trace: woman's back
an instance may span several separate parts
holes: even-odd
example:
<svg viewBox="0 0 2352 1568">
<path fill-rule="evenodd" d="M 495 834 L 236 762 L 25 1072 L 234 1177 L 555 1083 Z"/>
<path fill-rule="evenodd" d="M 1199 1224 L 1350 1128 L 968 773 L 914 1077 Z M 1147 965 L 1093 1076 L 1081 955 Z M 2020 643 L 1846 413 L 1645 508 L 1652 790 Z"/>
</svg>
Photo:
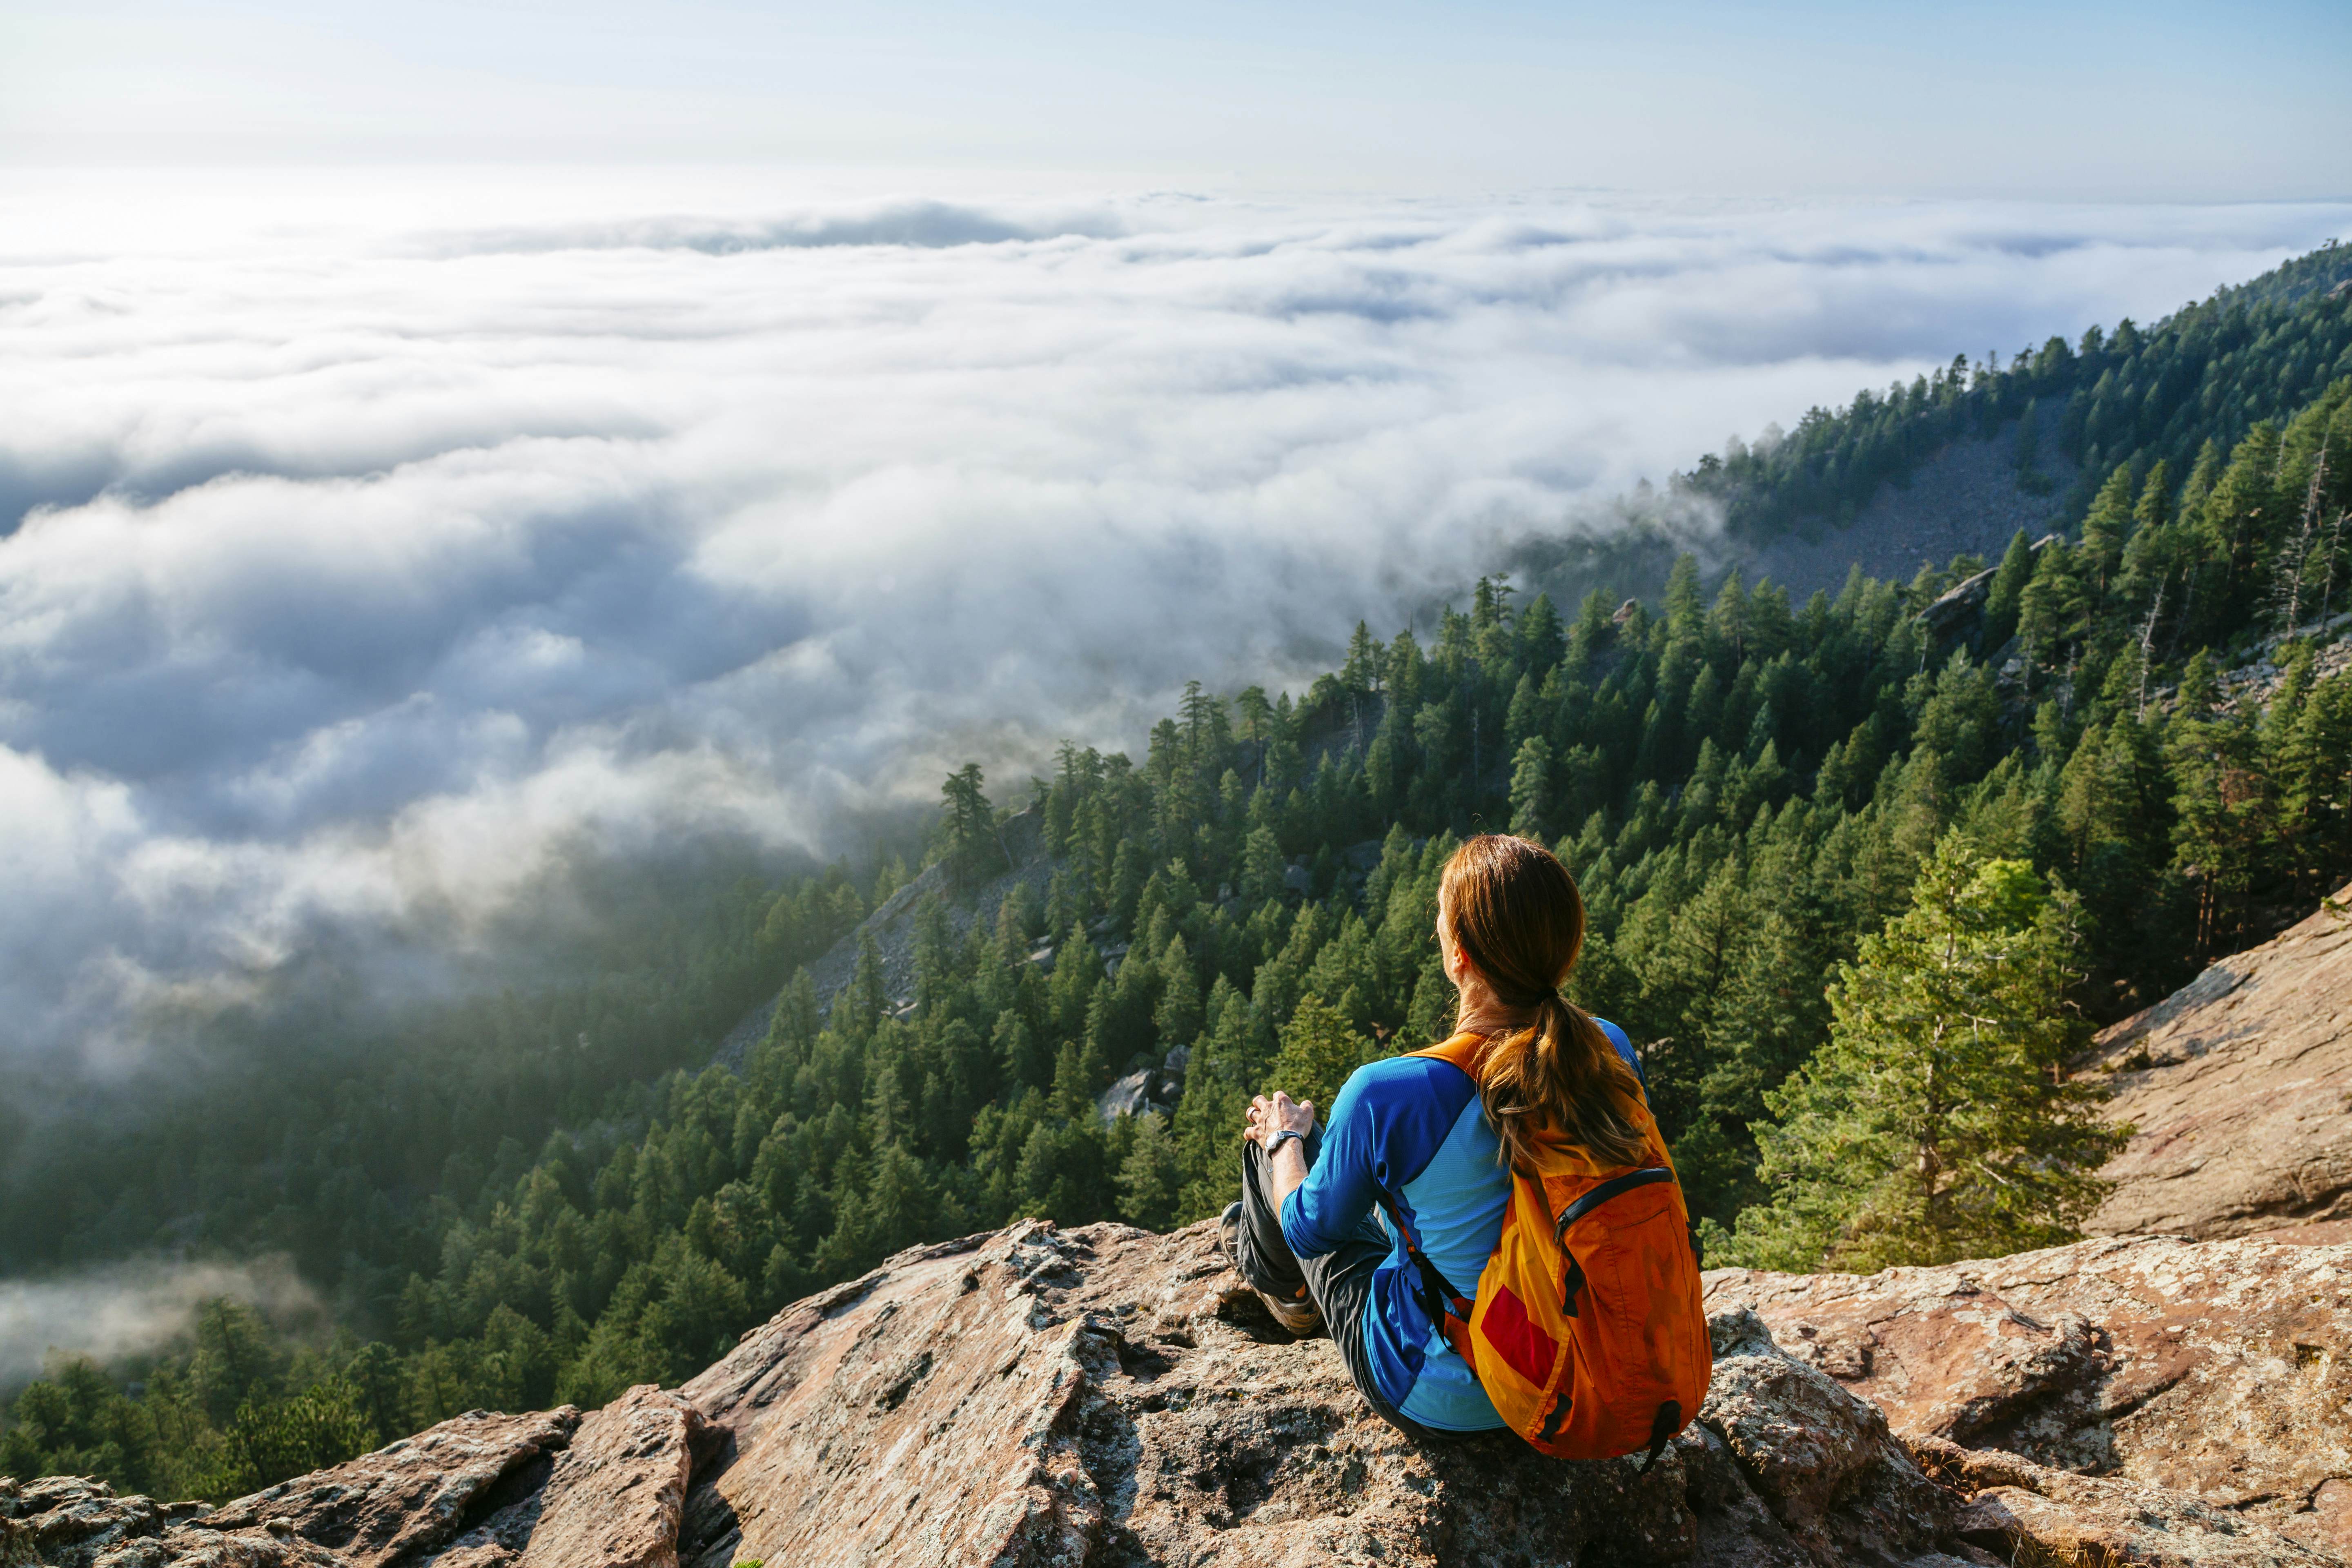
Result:
<svg viewBox="0 0 2352 1568">
<path fill-rule="evenodd" d="M 1410 1417 L 1441 1430 L 1479 1430 L 1502 1424 L 1469 1367 L 1445 1342 L 1421 1275 L 1389 1222 L 1393 1215 L 1457 1294 L 1472 1291 L 1498 1238 L 1510 1192 L 1510 1174 L 1498 1157 L 1499 1141 L 1469 1073 L 1436 1058 L 1411 1055 L 1371 1063 L 1355 1071 L 1338 1096 L 1309 1158 L 1308 1179 L 1280 1210 L 1284 1239 L 1302 1257 L 1328 1252 L 1374 1217 L 1388 1230 L 1389 1256 L 1376 1272 L 1364 1327 L 1366 1352 L 1384 1396 Z M 1621 1055 L 1638 1072 L 1629 1043 L 1615 1026 L 1598 1020 Z"/>
<path fill-rule="evenodd" d="M 1457 1035 L 1442 1055 L 1417 1053 L 1359 1068 L 1324 1117 L 1276 1088 L 1251 1104 L 1241 1199 L 1226 1211 L 1223 1235 L 1228 1254 L 1280 1324 L 1301 1334 L 1325 1323 L 1373 1408 L 1408 1432 L 1486 1430 L 1506 1425 L 1464 1353 L 1475 1292 L 1515 1213 L 1513 1170 L 1536 1171 L 1563 1145 L 1606 1167 L 1647 1159 L 1655 1142 L 1633 1056 L 1622 1033 L 1580 1012 L 1560 993 L 1583 941 L 1584 911 L 1571 876 L 1541 845 L 1486 834 L 1461 845 L 1440 875 L 1434 931 L 1444 975 L 1458 992 Z"/>
</svg>

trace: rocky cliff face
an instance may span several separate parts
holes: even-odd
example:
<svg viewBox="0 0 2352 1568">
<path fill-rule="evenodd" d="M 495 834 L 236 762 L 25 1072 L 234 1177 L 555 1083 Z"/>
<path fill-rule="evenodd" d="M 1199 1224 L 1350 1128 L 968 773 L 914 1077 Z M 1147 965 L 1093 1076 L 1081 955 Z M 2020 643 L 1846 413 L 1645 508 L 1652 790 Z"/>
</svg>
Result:
<svg viewBox="0 0 2352 1568">
<path fill-rule="evenodd" d="M 637 1388 L 602 1412 L 463 1416 L 383 1451 L 208 1511 L 117 1498 L 85 1481 L 0 1484 L 0 1563 L 137 1568 L 184 1563 L 319 1568 L 688 1568 L 845 1564 L 1418 1563 L 1822 1565 L 2343 1563 L 2352 1463 L 2341 1451 L 2352 1247 L 2104 1241 L 1994 1263 L 1839 1279 L 1719 1272 L 1708 1278 L 1717 1364 L 1707 1405 L 1656 1465 L 1549 1462 L 1507 1436 L 1417 1447 L 1369 1414 L 1327 1340 L 1292 1341 L 1223 1265 L 1206 1226 L 1163 1237 L 1109 1225 L 1066 1232 L 1036 1224 L 901 1255 L 870 1276 L 792 1307 L 678 1392 Z"/>
<path fill-rule="evenodd" d="M 2085 1228 L 2102 1235 L 2172 1233 L 2201 1237 L 2231 1237 L 2352 1216 L 2352 919 L 2338 910 L 2352 895 L 2348 886 L 2334 901 L 2271 942 L 2218 963 L 2174 996 L 2100 1033 L 2086 1068 L 2109 1076 L 2116 1092 L 2105 1113 L 2137 1129 L 2129 1145 L 2105 1170 L 2118 1186 Z"/>
</svg>

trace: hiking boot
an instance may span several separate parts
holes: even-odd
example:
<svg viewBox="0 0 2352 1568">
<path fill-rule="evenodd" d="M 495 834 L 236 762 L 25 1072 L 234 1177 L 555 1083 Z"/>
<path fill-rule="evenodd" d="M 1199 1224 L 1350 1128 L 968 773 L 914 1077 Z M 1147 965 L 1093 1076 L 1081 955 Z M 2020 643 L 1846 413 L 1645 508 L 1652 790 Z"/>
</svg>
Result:
<svg viewBox="0 0 2352 1568">
<path fill-rule="evenodd" d="M 1299 1338 L 1312 1337 L 1322 1331 L 1321 1312 L 1302 1284 L 1298 1289 L 1298 1299 L 1286 1300 L 1275 1294 L 1260 1289 L 1255 1291 L 1277 1323 L 1286 1331 Z"/>
<path fill-rule="evenodd" d="M 1287 1299 L 1251 1284 L 1253 1289 L 1279 1326 L 1298 1338 L 1311 1337 L 1320 1331 L 1322 1324 L 1320 1312 L 1302 1282 L 1295 1298 Z M 1237 1201 L 1229 1205 L 1221 1217 L 1218 1233 L 1220 1248 L 1237 1272 L 1242 1272 L 1238 1242 L 1244 1204 Z"/>
</svg>

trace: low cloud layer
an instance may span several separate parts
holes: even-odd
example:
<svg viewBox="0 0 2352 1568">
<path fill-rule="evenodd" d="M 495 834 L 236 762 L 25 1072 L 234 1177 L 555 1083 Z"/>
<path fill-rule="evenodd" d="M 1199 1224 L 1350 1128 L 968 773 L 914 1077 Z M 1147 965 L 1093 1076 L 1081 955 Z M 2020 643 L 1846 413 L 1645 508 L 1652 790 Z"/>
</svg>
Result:
<svg viewBox="0 0 2352 1568">
<path fill-rule="evenodd" d="M 190 1331 L 202 1304 L 222 1297 L 246 1302 L 279 1320 L 317 1311 L 317 1299 L 281 1256 L 235 1265 L 134 1260 L 47 1280 L 0 1280 L 0 1394 L 22 1386 L 56 1356 L 87 1356 L 106 1364 L 156 1351 Z"/>
<path fill-rule="evenodd" d="M 829 854 L 845 812 L 935 794 L 939 773 L 967 756 L 1024 772 L 1061 736 L 1128 746 L 1188 676 L 1227 687 L 1312 668 L 1361 616 L 1387 627 L 1465 584 L 1512 538 L 1572 528 L 1598 499 L 1855 388 L 2129 312 L 2150 317 L 2336 233 L 2347 209 L 1723 205 L 1570 198 L 1462 204 L 1241 204 L 1176 195 L 816 199 L 693 181 L 320 182 L 265 186 L 0 186 L 0 1054 L 121 1070 L 156 1005 L 237 995 L 317 939 L 420 921 L 459 946 L 567 841 L 627 853 L 707 830 Z"/>
</svg>

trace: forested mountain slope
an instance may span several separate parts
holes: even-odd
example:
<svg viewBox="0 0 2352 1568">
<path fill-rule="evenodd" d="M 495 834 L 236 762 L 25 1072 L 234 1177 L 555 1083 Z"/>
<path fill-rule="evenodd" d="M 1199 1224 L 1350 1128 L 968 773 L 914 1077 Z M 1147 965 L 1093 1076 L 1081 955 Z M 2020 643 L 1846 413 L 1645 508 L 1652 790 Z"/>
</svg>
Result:
<svg viewBox="0 0 2352 1568">
<path fill-rule="evenodd" d="M 1859 393 L 1843 408 L 1812 407 L 1787 432 L 1776 423 L 1671 478 L 1665 488 L 1621 498 L 1586 529 L 1517 541 L 1505 561 L 1522 580 L 1542 584 L 1567 604 L 1595 585 L 1654 598 L 1677 551 L 1695 550 L 1717 571 L 1736 565 L 1751 580 L 1769 576 L 1801 600 L 1819 586 L 1835 593 L 1849 567 L 1906 582 L 1923 563 L 1941 564 L 1959 553 L 1996 553 L 2021 527 L 2032 537 L 2078 525 L 2110 471 L 2123 467 L 2137 487 L 2160 460 L 2176 486 L 2208 451 L 2222 457 L 2262 418 L 2282 419 L 2352 366 L 2345 302 L 2352 291 L 2352 247 L 2333 244 L 2144 328 L 2127 320 L 2001 356 L 1958 357 L 1930 376 Z"/>
<path fill-rule="evenodd" d="M 2178 483 L 2209 447 L 2224 453 L 2260 420 L 2283 421 L 2332 380 L 2351 371 L 2352 321 L 2345 309 L 2352 247 L 2331 245 L 2142 329 L 2126 318 L 2111 331 L 2092 326 L 2074 345 L 2059 337 L 2021 350 L 2004 364 L 1997 352 L 1973 363 L 1964 354 L 1933 375 L 1877 392 L 1863 390 L 1843 409 L 1811 408 L 1790 432 L 1772 426 L 1760 437 L 1705 457 L 1675 484 L 1722 502 L 1734 536 L 1759 543 L 1792 531 L 1843 529 L 1875 505 L 1881 527 L 1903 515 L 1902 497 L 1922 467 L 1952 444 L 1994 439 L 2023 494 L 2064 495 L 2058 510 L 2068 523 L 2082 519 L 2100 482 L 2116 468 L 2128 468 L 2138 480 L 2162 462 Z"/>
<path fill-rule="evenodd" d="M 1654 1104 L 1717 1257 L 1803 1268 L 1982 1255 L 2064 1238 L 2094 1201 L 2102 1133 L 2057 1067 L 2089 1034 L 2307 910 L 2352 868 L 2352 683 L 2313 675 L 2352 579 L 2352 378 L 2189 465 L 2104 466 L 2077 537 L 1886 583 L 1860 574 L 1805 601 L 1680 561 L 1654 606 L 1596 592 L 1569 618 L 1490 578 L 1430 636 L 1359 634 L 1343 665 L 1298 696 L 1191 690 L 1136 759 L 1066 747 L 1048 777 L 991 799 L 976 768 L 950 779 L 935 848 L 940 895 L 906 898 L 903 981 L 874 942 L 843 951 L 849 976 L 827 1008 L 802 972 L 740 1062 L 629 1085 L 622 1068 L 708 1060 L 728 1022 L 898 891 L 904 873 L 810 878 L 718 900 L 694 968 L 649 967 L 624 995 L 502 1001 L 503 1013 L 452 1011 L 444 1043 L 343 1084 L 250 1076 L 251 1103 L 215 1127 L 209 1097 L 152 1139 L 55 1140 L 8 1175 L 9 1250 L 20 1262 L 63 1256 L 88 1224 L 121 1249 L 173 1238 L 191 1214 L 210 1248 L 289 1247 L 336 1302 L 344 1335 L 295 1354 L 242 1308 L 210 1309 L 190 1350 L 140 1367 L 137 1398 L 100 1368 L 66 1367 L 16 1401 L 0 1468 L 92 1470 L 149 1491 L 227 1495 L 470 1408 L 604 1403 L 632 1382 L 685 1377 L 781 1305 L 905 1246 L 1034 1215 L 1164 1225 L 1213 1212 L 1232 1191 L 1240 1108 L 1270 1080 L 1322 1100 L 1357 1061 L 1438 1035 L 1450 1006 L 1430 932 L 1436 868 L 1464 834 L 1507 827 L 1556 844 L 1586 890 L 1593 931 L 1573 989 L 1641 1043 Z M 2000 1117 L 1921 1132 L 1900 1018 L 1941 1005 L 1930 950 L 1983 956 L 1981 1083 Z M 1101 1119 L 1097 1098 L 1122 1072 L 1181 1065 L 1174 1115 Z M 992 920 L 959 921 L 975 891 L 1024 859 L 1000 835 L 1016 810 L 1039 837 L 1034 878 L 1010 877 Z M 1822 1148 L 1892 1149 L 1927 1135 L 1950 1162 L 1920 1188 L 1896 1157 L 1823 1164 Z M 2334 310 L 2304 333 L 2261 337 L 2292 372 L 2352 304 L 2261 302 L 2259 310 Z M 2220 679 L 2268 640 L 2276 675 L 2255 699 Z M 1958 611 L 1919 612 L 1967 577 Z"/>
</svg>

